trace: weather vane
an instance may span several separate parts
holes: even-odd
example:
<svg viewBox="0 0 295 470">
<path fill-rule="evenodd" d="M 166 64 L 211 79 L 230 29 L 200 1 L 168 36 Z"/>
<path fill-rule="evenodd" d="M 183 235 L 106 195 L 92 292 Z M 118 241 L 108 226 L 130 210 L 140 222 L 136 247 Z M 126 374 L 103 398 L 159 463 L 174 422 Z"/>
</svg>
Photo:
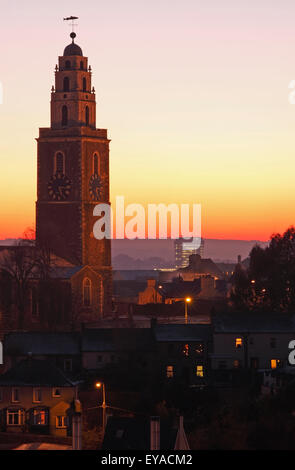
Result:
<svg viewBox="0 0 295 470">
<path fill-rule="evenodd" d="M 68 17 L 62 19 L 65 21 L 71 21 L 70 27 L 71 25 L 72 29 L 72 33 L 74 32 L 74 28 L 79 25 L 76 24 L 78 23 L 73 22 L 78 19 L 78 17 L 72 16 Z"/>
</svg>

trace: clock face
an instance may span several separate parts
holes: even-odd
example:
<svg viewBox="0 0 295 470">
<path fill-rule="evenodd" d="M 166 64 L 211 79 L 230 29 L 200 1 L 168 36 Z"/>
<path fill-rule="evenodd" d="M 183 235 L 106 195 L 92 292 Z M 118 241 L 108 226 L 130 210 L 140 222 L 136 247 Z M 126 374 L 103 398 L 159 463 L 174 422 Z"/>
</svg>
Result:
<svg viewBox="0 0 295 470">
<path fill-rule="evenodd" d="M 66 200 L 70 193 L 71 187 L 71 183 L 69 179 L 63 174 L 59 173 L 57 173 L 53 176 L 52 176 L 48 184 L 48 192 L 51 199 L 57 201 L 61 201 Z"/>
<path fill-rule="evenodd" d="M 101 179 L 97 174 L 93 174 L 90 179 L 89 185 L 89 189 L 90 195 L 93 200 L 97 201 L 101 198 L 102 194 L 102 191 L 103 187 Z"/>
</svg>

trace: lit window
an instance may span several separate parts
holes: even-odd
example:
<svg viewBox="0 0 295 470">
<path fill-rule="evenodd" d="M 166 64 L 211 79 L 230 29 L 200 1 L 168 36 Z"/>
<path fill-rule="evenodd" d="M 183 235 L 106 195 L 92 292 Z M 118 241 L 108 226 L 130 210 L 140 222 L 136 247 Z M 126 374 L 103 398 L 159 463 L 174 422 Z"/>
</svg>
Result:
<svg viewBox="0 0 295 470">
<path fill-rule="evenodd" d="M 188 357 L 189 355 L 189 345 L 187 344 L 185 344 L 183 348 L 183 351 L 182 352 L 184 356 Z"/>
<path fill-rule="evenodd" d="M 67 428 L 67 417 L 65 416 L 56 416 L 56 428 L 62 429 Z"/>
<path fill-rule="evenodd" d="M 173 378 L 174 373 L 174 369 L 173 366 L 167 366 L 166 369 L 166 377 L 169 378 Z"/>
<path fill-rule="evenodd" d="M 199 342 L 201 343 L 197 343 L 195 349 L 196 354 L 200 355 L 203 354 L 204 350 L 204 346 L 203 343 Z"/>
<path fill-rule="evenodd" d="M 36 425 L 40 426 L 47 425 L 48 423 L 48 412 L 47 414 L 46 410 L 41 410 L 35 409 L 33 413 L 33 424 Z"/>
<path fill-rule="evenodd" d="M 16 425 L 23 425 L 24 423 L 24 410 L 20 409 L 16 410 L 12 410 L 8 409 L 7 412 L 7 425 L 11 426 Z"/>
<path fill-rule="evenodd" d="M 17 388 L 13 388 L 12 391 L 12 400 L 10 401 L 14 402 L 18 402 L 20 401 L 19 396 L 19 389 Z"/>
<path fill-rule="evenodd" d="M 236 346 L 237 349 L 242 347 L 243 342 L 242 339 L 243 338 L 236 338 L 235 342 Z"/>
<path fill-rule="evenodd" d="M 283 363 L 284 362 L 279 359 L 271 359 L 271 369 L 275 369 L 279 367 L 282 367 Z"/>
<path fill-rule="evenodd" d="M 91 283 L 90 279 L 86 278 L 83 281 L 83 301 L 84 307 L 89 307 L 91 304 Z"/>
<path fill-rule="evenodd" d="M 34 388 L 33 391 L 33 402 L 38 403 L 40 403 L 42 400 L 42 396 L 41 389 L 39 388 Z"/>
<path fill-rule="evenodd" d="M 196 375 L 199 377 L 204 377 L 204 369 L 203 365 L 197 365 L 196 370 Z"/>
</svg>

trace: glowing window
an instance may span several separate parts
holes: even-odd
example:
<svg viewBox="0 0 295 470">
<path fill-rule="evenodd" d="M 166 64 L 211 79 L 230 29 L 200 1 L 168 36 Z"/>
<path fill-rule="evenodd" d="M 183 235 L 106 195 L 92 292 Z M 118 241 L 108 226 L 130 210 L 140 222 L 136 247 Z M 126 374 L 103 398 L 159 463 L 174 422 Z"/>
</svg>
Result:
<svg viewBox="0 0 295 470">
<path fill-rule="evenodd" d="M 243 343 L 242 338 L 236 338 L 235 342 L 236 346 L 236 348 L 241 348 Z"/>
<path fill-rule="evenodd" d="M 182 352 L 184 356 L 188 357 L 189 355 L 189 345 L 187 344 L 185 344 L 183 348 L 183 351 Z"/>
<path fill-rule="evenodd" d="M 201 343 L 197 343 L 195 347 L 195 350 L 196 354 L 200 355 L 203 354 L 204 350 L 204 346 L 203 343 L 199 342 Z"/>
<path fill-rule="evenodd" d="M 272 369 L 276 369 L 277 367 L 277 360 L 275 359 L 271 359 L 271 367 Z"/>
<path fill-rule="evenodd" d="M 173 366 L 167 366 L 166 369 L 166 377 L 169 378 L 173 378 L 174 373 L 174 369 Z"/>
<path fill-rule="evenodd" d="M 65 416 L 56 416 L 56 428 L 66 428 L 67 426 L 67 417 Z"/>
<path fill-rule="evenodd" d="M 20 409 L 16 410 L 7 410 L 7 425 L 23 425 L 24 421 L 24 410 Z"/>
<path fill-rule="evenodd" d="M 33 413 L 33 423 L 34 425 L 43 426 L 48 424 L 48 412 L 47 414 L 46 410 L 39 410 L 35 409 Z"/>
<path fill-rule="evenodd" d="M 197 365 L 196 368 L 196 375 L 199 377 L 204 377 L 204 369 L 203 365 Z"/>
</svg>

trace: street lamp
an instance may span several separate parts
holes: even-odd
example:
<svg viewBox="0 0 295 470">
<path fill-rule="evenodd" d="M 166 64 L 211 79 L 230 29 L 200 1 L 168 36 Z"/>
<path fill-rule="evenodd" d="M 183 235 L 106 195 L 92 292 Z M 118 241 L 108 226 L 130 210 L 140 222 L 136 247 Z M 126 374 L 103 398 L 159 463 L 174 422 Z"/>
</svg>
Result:
<svg viewBox="0 0 295 470">
<path fill-rule="evenodd" d="M 101 407 L 103 412 L 102 415 L 102 421 L 103 433 L 105 432 L 106 420 L 106 401 L 105 384 L 102 382 L 97 382 L 96 381 L 95 386 L 98 389 L 102 389 L 103 401 Z"/>
<path fill-rule="evenodd" d="M 188 304 L 190 303 L 192 299 L 190 297 L 186 297 L 185 300 L 185 322 L 187 325 L 188 321 Z"/>
</svg>

